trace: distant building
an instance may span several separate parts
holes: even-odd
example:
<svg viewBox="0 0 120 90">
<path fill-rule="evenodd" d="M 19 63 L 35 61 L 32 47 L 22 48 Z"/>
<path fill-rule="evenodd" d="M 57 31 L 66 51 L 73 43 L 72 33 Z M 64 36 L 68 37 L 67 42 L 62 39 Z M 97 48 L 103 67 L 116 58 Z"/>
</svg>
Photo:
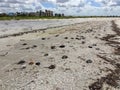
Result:
<svg viewBox="0 0 120 90">
<path fill-rule="evenodd" d="M 5 13 L 0 13 L 0 16 L 7 16 L 7 14 Z"/>
<path fill-rule="evenodd" d="M 64 15 L 65 14 L 55 13 L 55 16 L 58 17 L 63 17 Z"/>
<path fill-rule="evenodd" d="M 29 16 L 36 16 L 36 13 L 35 12 L 31 12 L 30 11 Z"/>
<path fill-rule="evenodd" d="M 39 16 L 45 16 L 45 12 L 44 12 L 41 10 L 40 9 Z"/>
<path fill-rule="evenodd" d="M 39 13 L 39 16 L 45 16 L 49 17 L 53 16 L 53 11 L 49 10 L 45 10 L 45 11 L 40 10 L 38 13 Z"/>
<path fill-rule="evenodd" d="M 9 16 L 16 16 L 16 13 L 11 13 L 13 12 L 6 14 Z"/>
<path fill-rule="evenodd" d="M 36 16 L 40 16 L 40 12 L 36 12 L 35 15 Z"/>
<path fill-rule="evenodd" d="M 47 10 L 45 10 L 45 16 L 53 16 L 53 11 Z"/>
<path fill-rule="evenodd" d="M 64 14 L 62 12 L 62 17 L 64 17 Z"/>
<path fill-rule="evenodd" d="M 55 16 L 59 17 L 64 16 L 64 14 L 58 13 L 53 14 L 54 12 L 50 10 L 44 10 L 46 11 L 39 10 L 41 11 L 33 12 L 28 12 L 30 13 L 26 12 L 20 12 L 12 13 L 12 12 L 7 14 L 5 13 L 1 13 L 0 16 L 6 16 L 4 15 L 9 16 L 34 16 L 43 17 L 41 16 L 45 17 L 43 16 L 47 17 L 51 17 Z"/>
<path fill-rule="evenodd" d="M 17 16 L 29 16 L 29 13 L 25 12 L 16 12 Z"/>
</svg>

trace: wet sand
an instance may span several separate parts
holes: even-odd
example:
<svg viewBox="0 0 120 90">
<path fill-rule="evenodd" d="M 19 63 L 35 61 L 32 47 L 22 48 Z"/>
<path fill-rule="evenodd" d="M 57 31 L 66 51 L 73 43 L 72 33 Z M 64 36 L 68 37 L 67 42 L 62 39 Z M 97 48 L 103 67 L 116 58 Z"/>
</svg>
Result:
<svg viewBox="0 0 120 90">
<path fill-rule="evenodd" d="M 100 19 L 87 21 L 79 23 L 71 24 L 52 28 L 48 28 L 44 30 L 31 31 L 19 33 L 20 32 L 5 35 L 7 36 L 1 36 L 0 41 L 0 90 L 120 90 L 120 38 L 119 19 L 107 19 L 103 18 L 105 19 Z"/>
</svg>

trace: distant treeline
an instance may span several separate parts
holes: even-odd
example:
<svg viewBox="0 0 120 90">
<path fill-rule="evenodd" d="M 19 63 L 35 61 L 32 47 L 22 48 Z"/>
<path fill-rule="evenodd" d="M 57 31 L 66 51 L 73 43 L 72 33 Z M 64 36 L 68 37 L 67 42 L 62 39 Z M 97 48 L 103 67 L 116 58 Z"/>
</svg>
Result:
<svg viewBox="0 0 120 90">
<path fill-rule="evenodd" d="M 28 16 L 23 15 L 19 16 L 14 16 L 16 15 L 12 16 L 4 15 L 5 16 L 0 16 L 0 20 L 15 20 L 28 19 L 64 19 L 77 18 L 112 18 L 110 17 L 115 18 L 117 17 L 118 19 L 120 16 L 62 16 L 58 14 L 59 15 L 53 16 L 30 16 L 32 15 Z"/>
<path fill-rule="evenodd" d="M 120 16 L 114 15 L 110 15 L 112 16 L 70 16 L 68 17 L 79 18 L 100 18 L 113 17 L 120 17 Z"/>
</svg>

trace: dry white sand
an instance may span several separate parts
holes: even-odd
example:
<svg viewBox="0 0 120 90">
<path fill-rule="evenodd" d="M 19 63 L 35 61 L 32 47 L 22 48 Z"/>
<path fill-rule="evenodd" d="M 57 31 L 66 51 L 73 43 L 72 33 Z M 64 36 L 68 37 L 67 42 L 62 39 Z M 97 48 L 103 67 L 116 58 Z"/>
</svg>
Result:
<svg viewBox="0 0 120 90">
<path fill-rule="evenodd" d="M 1 36 L 6 34 L 10 35 L 15 33 L 24 32 L 26 27 L 28 31 L 31 30 L 44 28 L 48 28 L 44 31 L 39 31 L 21 35 L 19 36 L 11 36 L 4 38 L 0 38 L 0 90 L 120 90 L 120 81 L 119 76 L 120 72 L 116 72 L 116 70 L 120 70 L 119 65 L 120 56 L 115 54 L 114 55 L 115 48 L 109 45 L 116 46 L 116 44 L 109 44 L 111 45 L 106 44 L 107 41 L 103 40 L 102 38 L 108 35 L 115 34 L 118 40 L 111 38 L 113 41 L 120 42 L 119 35 L 116 35 L 116 32 L 113 29 L 112 24 L 113 26 L 112 19 L 116 24 L 120 25 L 118 18 L 105 18 L 101 19 L 101 18 L 94 19 L 88 18 L 90 19 L 79 19 L 57 20 L 47 20 L 43 21 L 39 20 L 33 21 L 6 21 L 0 22 L 0 28 Z M 22 60 L 22 61 L 26 61 L 22 64 L 17 63 Z M 50 28 L 49 27 L 60 26 L 56 28 Z M 40 62 L 40 65 L 36 65 L 37 62 Z M 106 60 L 104 57 L 108 58 L 110 60 Z M 28 29 L 31 25 L 32 29 Z M 42 23 L 44 25 L 41 27 Z M 12 25 L 15 26 L 16 27 L 12 27 Z M 63 25 L 68 25 L 64 27 Z M 4 24 L 7 22 L 7 25 Z M 3 33 L 3 29 L 5 30 Z M 51 66 L 53 67 L 48 67 Z"/>
</svg>

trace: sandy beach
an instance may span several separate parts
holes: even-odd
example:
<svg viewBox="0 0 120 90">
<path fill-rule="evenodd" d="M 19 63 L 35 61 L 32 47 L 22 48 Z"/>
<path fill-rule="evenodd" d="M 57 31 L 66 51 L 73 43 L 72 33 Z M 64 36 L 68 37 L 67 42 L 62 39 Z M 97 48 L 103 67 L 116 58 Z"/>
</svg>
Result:
<svg viewBox="0 0 120 90">
<path fill-rule="evenodd" d="M 62 19 L 46 20 L 48 19 L 42 20 L 18 20 L 4 21 L 0 21 L 0 90 L 120 90 L 120 18 L 77 18 L 75 19 Z"/>
</svg>

